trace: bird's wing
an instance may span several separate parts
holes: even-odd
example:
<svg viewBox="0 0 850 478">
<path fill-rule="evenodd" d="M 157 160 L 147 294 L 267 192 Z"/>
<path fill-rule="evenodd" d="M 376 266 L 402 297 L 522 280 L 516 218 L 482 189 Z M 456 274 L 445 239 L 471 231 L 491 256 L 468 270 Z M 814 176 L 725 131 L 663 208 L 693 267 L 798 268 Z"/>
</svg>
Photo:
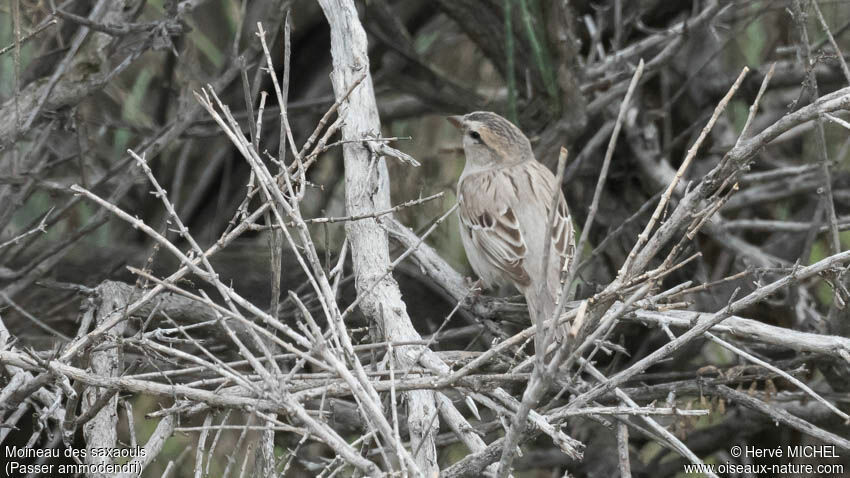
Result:
<svg viewBox="0 0 850 478">
<path fill-rule="evenodd" d="M 560 191 L 551 233 L 552 249 L 560 259 L 559 269 L 568 267 L 568 262 L 575 254 L 575 242 L 572 223 L 569 212 L 563 193 Z M 537 201 L 545 205 L 546 215 L 544 220 L 548 221 L 549 214 L 551 207 L 553 192 L 557 186 L 554 175 L 542 164 L 536 161 L 527 162 L 532 191 Z"/>
<path fill-rule="evenodd" d="M 573 258 L 575 254 L 575 242 L 572 223 L 563 193 L 561 194 L 558 202 L 555 219 L 552 231 L 553 248 L 561 258 L 562 262 L 562 269 L 565 263 Z"/>
<path fill-rule="evenodd" d="M 531 281 L 524 263 L 528 251 L 514 207 L 517 201 L 516 188 L 512 185 L 509 177 L 500 170 L 480 173 L 468 176 L 462 180 L 459 186 L 459 214 L 461 223 L 469 232 L 473 244 L 492 266 L 502 270 L 517 287 L 530 285 Z"/>
</svg>

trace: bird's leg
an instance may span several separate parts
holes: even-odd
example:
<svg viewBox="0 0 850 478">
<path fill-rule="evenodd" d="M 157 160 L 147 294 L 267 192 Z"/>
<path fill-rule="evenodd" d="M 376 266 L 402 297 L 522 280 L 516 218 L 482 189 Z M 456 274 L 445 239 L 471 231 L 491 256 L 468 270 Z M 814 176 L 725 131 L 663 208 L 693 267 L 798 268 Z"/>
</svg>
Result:
<svg viewBox="0 0 850 478">
<path fill-rule="evenodd" d="M 464 280 L 467 287 L 469 291 L 468 295 L 471 300 L 475 300 L 482 295 L 485 288 L 483 281 L 480 278 L 474 281 L 469 277 L 465 277 Z"/>
</svg>

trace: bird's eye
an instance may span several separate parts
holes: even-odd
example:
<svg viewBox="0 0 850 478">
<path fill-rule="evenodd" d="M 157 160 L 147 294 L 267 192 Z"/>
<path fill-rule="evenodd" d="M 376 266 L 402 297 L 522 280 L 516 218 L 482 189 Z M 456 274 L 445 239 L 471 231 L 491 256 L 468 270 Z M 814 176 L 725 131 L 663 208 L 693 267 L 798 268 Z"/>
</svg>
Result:
<svg viewBox="0 0 850 478">
<path fill-rule="evenodd" d="M 470 131 L 470 133 L 469 134 L 471 138 L 477 141 L 480 141 L 481 137 L 479 133 L 475 131 Z"/>
</svg>

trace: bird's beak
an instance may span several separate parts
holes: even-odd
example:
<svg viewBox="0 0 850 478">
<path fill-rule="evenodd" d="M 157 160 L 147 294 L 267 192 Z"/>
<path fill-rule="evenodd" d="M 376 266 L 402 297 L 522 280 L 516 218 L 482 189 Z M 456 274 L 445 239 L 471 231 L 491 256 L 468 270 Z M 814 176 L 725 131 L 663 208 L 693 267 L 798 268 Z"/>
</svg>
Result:
<svg viewBox="0 0 850 478">
<path fill-rule="evenodd" d="M 448 116 L 447 118 L 450 123 L 454 126 L 459 129 L 463 129 L 463 116 Z"/>
</svg>

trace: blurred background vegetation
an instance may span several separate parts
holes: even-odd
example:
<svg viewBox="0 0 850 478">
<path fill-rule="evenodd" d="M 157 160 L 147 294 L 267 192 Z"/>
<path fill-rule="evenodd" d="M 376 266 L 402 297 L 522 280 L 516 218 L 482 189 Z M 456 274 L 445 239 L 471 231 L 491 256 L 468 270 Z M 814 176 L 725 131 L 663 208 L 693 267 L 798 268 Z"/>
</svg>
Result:
<svg viewBox="0 0 850 478">
<path fill-rule="evenodd" d="M 455 202 L 455 184 L 463 165 L 458 134 L 443 118 L 484 108 L 513 118 L 531 138 L 539 160 L 552 167 L 562 144 L 571 151 L 564 190 L 578 227 L 585 219 L 612 123 L 638 56 L 616 59 L 613 53 L 657 36 L 664 40 L 641 50 L 648 68 L 617 148 L 591 242 L 594 247 L 621 225 L 627 226 L 596 255 L 582 278 L 582 296 L 610 280 L 644 223 L 626 220 L 661 190 L 652 169 L 676 168 L 713 108 L 745 65 L 753 70 L 707 143 L 689 177 L 696 180 L 718 162 L 742 129 L 750 105 L 769 65 L 777 61 L 777 72 L 754 127 L 756 131 L 811 101 L 811 87 L 804 78 L 808 67 L 816 71 L 820 96 L 847 85 L 811 7 L 806 22 L 813 53 L 812 65 L 803 65 L 798 55 L 799 35 L 785 1 L 726 1 L 708 19 L 696 20 L 679 35 L 667 35 L 672 26 L 698 17 L 710 3 L 701 1 L 369 0 L 357 2 L 369 35 L 371 67 L 385 136 L 400 138 L 392 144 L 421 161 L 419 169 L 389 160 L 393 204 L 444 191 L 442 199 L 399 211 L 397 217 L 416 231 L 426 227 Z M 71 58 L 76 36 L 96 1 L 9 0 L 0 4 L 0 48 L 15 44 L 15 17 L 24 36 L 45 27 L 31 39 L 0 54 L 0 243 L 32 228 L 47 214 L 47 229 L 0 251 L 0 292 L 53 328 L 74 336 L 82 299 L 74 285 L 93 287 L 105 280 L 137 281 L 125 267 L 150 265 L 158 276 L 174 271 L 176 260 L 156 251 L 149 237 L 73 196 L 67 188 L 76 183 L 89 188 L 160 230 L 167 229 L 164 212 L 125 150 L 146 151 L 148 162 L 203 248 L 211 244 L 226 230 L 245 194 L 250 170 L 215 124 L 199 109 L 191 93 L 210 83 L 248 129 L 240 62 L 244 58 L 255 109 L 258 91 L 272 91 L 268 77 L 258 70 L 256 22 L 263 21 L 281 75 L 283 60 L 281 25 L 287 7 L 292 21 L 289 115 L 297 145 L 303 144 L 332 100 L 328 25 L 314 1 L 167 0 L 123 1 L 108 13 L 112 22 L 142 25 L 126 36 L 92 32 Z M 804 223 L 813 218 L 820 187 L 811 170 L 723 208 L 726 220 L 763 219 Z M 269 303 L 268 233 L 254 230 L 214 259 L 215 266 L 239 291 L 257 303 Z M 802 231 L 786 234 L 756 230 L 726 232 L 784 263 L 811 263 L 828 255 L 825 238 Z M 312 184 L 303 216 L 345 216 L 341 150 L 335 148 L 322 155 L 307 177 Z M 713 235 L 698 238 L 703 257 L 669 279 L 716 280 L 761 263 Z M 811 127 L 794 129 L 760 154 L 753 171 L 815 164 L 819 153 Z M 771 323 L 818 330 L 809 317 L 833 303 L 833 288 L 825 281 L 809 284 L 813 297 L 803 301 L 812 312 L 801 312 L 788 297 L 756 308 L 751 315 Z M 432 333 L 453 304 L 425 286 L 412 267 L 397 273 L 420 333 Z M 841 217 L 850 207 L 850 178 L 846 165 L 849 143 L 846 129 L 827 123 L 827 149 L 833 168 L 836 207 Z M 453 219 L 441 225 L 428 240 L 454 267 L 471 276 Z M 167 462 L 182 456 L 181 468 L 170 476 L 191 476 L 193 434 L 178 434 L 145 476 L 160 476 Z M 850 51 L 850 1 L 819 1 L 820 6 L 841 50 Z M 8 305 L 0 313 L 19 342 L 46 349 L 53 339 Z M 332 265 L 345 235 L 342 224 L 314 226 L 314 236 Z M 167 404 L 141 396 L 133 401 L 139 442 L 143 442 L 157 423 L 143 416 Z M 267 102 L 261 145 L 274 156 L 279 147 L 278 110 Z M 714 311 L 743 282 L 733 282 L 695 300 L 697 307 Z M 237 433 L 226 433 L 210 474 L 219 477 L 227 464 Z M 284 268 L 284 290 L 297 288 L 301 281 L 295 267 Z M 63 61 L 69 62 L 48 95 L 42 95 Z M 842 247 L 850 247 L 850 230 L 841 233 Z M 519 461 L 530 470 L 538 468 L 531 457 Z M 647 444 L 647 463 L 660 451 Z M 309 476 L 306 460 L 293 468 Z M 25 441 L 29 434 L 21 432 L 11 441 Z M 279 454 L 295 443 L 280 442 Z M 639 336 L 650 344 L 661 336 Z M 53 15 L 54 5 L 70 15 Z M 643 346 L 629 346 L 637 356 Z"/>
</svg>

